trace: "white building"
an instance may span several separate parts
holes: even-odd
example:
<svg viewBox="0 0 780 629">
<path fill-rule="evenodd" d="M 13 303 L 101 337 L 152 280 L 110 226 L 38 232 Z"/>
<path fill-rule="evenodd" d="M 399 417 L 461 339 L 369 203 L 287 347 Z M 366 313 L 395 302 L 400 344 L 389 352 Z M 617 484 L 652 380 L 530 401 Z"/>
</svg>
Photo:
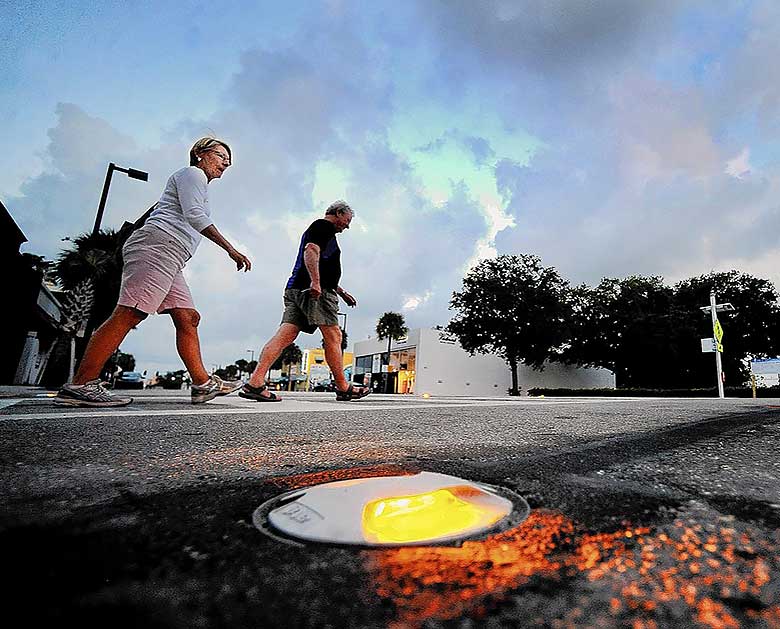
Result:
<svg viewBox="0 0 780 629">
<path fill-rule="evenodd" d="M 417 329 L 409 332 L 407 338 L 392 341 L 388 360 L 388 340 L 367 340 L 354 343 L 353 380 L 370 384 L 376 392 L 442 395 L 506 396 L 511 384 L 511 370 L 504 360 L 494 355 L 469 355 L 456 340 L 445 332 L 434 329 Z M 518 365 L 518 384 L 523 394 L 533 387 L 598 388 L 615 388 L 615 375 L 609 370 L 597 368 L 583 368 L 550 363 L 541 372 L 524 365 Z"/>
</svg>

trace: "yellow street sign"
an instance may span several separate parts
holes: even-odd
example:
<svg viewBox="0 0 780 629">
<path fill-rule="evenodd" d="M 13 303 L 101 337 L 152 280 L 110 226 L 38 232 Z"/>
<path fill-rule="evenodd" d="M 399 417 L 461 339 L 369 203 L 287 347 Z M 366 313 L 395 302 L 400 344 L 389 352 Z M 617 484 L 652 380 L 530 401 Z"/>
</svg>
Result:
<svg viewBox="0 0 780 629">
<path fill-rule="evenodd" d="M 717 344 L 717 351 L 721 353 L 723 353 L 723 346 L 719 341 Z"/>
<path fill-rule="evenodd" d="M 722 340 L 723 336 L 723 330 L 719 320 L 716 319 L 713 328 L 715 337 L 719 344 Z"/>
</svg>

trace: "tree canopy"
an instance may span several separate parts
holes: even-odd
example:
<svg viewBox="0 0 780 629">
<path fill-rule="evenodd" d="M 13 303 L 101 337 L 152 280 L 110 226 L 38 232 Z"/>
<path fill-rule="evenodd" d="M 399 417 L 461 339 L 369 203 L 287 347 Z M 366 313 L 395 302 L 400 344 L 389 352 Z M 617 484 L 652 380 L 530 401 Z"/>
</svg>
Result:
<svg viewBox="0 0 780 629">
<path fill-rule="evenodd" d="M 614 372 L 618 386 L 672 386 L 675 378 L 669 368 L 659 368 L 660 365 L 677 364 L 680 360 L 679 352 L 680 344 L 690 332 L 683 324 L 685 319 L 678 314 L 674 301 L 674 291 L 665 285 L 660 277 L 631 276 L 623 279 L 605 278 L 595 287 L 580 286 L 573 290 L 574 305 L 569 345 L 561 356 L 567 362 L 606 368 Z"/>
<path fill-rule="evenodd" d="M 662 278 L 634 276 L 622 279 L 604 278 L 597 287 L 580 286 L 573 290 L 574 313 L 571 340 L 561 357 L 567 362 L 607 368 L 615 372 L 617 387 L 695 388 L 712 386 L 715 376 L 712 355 L 701 351 L 700 339 L 713 337 L 712 323 L 709 311 L 703 312 L 702 307 L 708 306 L 710 290 L 715 292 L 718 303 L 732 303 L 735 312 L 721 312 L 718 316 L 724 331 L 722 360 L 726 381 L 738 385 L 746 383 L 749 377 L 747 362 L 752 357 L 777 356 L 780 352 L 780 305 L 777 291 L 771 282 L 736 271 L 727 271 L 683 280 L 672 287 L 665 285 Z"/>
<path fill-rule="evenodd" d="M 520 363 L 542 370 L 545 361 L 558 358 L 561 348 L 569 337 L 572 302 L 569 285 L 553 267 L 542 267 L 540 258 L 532 255 L 503 255 L 496 258 L 484 260 L 471 269 L 463 281 L 462 291 L 453 293 L 450 305 L 457 313 L 448 326 L 448 331 L 458 338 L 462 347 L 470 353 L 493 353 L 507 361 L 512 373 L 512 395 L 519 395 L 517 368 Z"/>
<path fill-rule="evenodd" d="M 66 290 L 72 290 L 89 279 L 92 283 L 94 288 L 94 302 L 90 318 L 90 328 L 95 328 L 108 318 L 115 306 L 118 298 L 122 272 L 122 260 L 118 233 L 113 230 L 101 230 L 97 234 L 85 233 L 74 238 L 69 248 L 61 251 L 51 271 L 51 276 Z"/>
<path fill-rule="evenodd" d="M 398 339 L 402 338 L 408 334 L 408 328 L 406 325 L 405 320 L 402 314 L 394 312 L 385 312 L 379 319 L 376 326 L 376 330 L 377 336 L 380 340 L 384 339 L 388 339 L 388 352 L 390 352 L 391 342 Z"/>
<path fill-rule="evenodd" d="M 686 346 L 687 351 L 683 359 L 688 364 L 702 366 L 694 372 L 705 377 L 697 378 L 692 374 L 688 385 L 699 386 L 711 382 L 711 356 L 701 353 L 697 339 L 713 336 L 710 312 L 703 313 L 699 307 L 709 305 L 709 292 L 715 290 L 718 303 L 731 303 L 736 309 L 732 312 L 721 312 L 718 316 L 724 331 L 722 360 L 726 381 L 735 384 L 745 383 L 749 378 L 749 369 L 746 363 L 749 358 L 774 357 L 780 355 L 780 297 L 774 285 L 770 281 L 733 270 L 691 278 L 675 284 L 675 300 L 678 310 L 686 315 L 693 331 L 693 342 Z"/>
<path fill-rule="evenodd" d="M 302 351 L 296 343 L 292 343 L 285 348 L 279 358 L 275 361 L 271 367 L 271 369 L 283 369 L 287 366 L 298 363 L 302 360 Z"/>
</svg>

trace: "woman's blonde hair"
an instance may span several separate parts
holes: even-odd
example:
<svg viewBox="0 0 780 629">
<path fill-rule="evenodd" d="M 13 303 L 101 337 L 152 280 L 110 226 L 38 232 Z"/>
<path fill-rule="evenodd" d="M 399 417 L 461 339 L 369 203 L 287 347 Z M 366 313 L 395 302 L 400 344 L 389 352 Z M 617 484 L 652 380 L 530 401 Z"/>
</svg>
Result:
<svg viewBox="0 0 780 629">
<path fill-rule="evenodd" d="M 198 163 L 200 155 L 205 152 L 213 149 L 218 146 L 221 146 L 225 148 L 229 156 L 232 164 L 232 152 L 228 144 L 225 142 L 216 138 L 210 137 L 203 137 L 195 142 L 190 150 L 190 165 L 195 167 Z"/>
</svg>

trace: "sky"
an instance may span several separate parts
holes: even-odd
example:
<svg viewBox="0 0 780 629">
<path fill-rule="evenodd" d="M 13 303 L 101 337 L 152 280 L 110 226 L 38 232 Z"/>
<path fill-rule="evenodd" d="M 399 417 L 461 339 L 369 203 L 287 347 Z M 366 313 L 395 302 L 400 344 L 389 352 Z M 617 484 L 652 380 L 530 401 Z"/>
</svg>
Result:
<svg viewBox="0 0 780 629">
<path fill-rule="evenodd" d="M 203 319 L 200 327 L 206 368 L 254 356 L 279 325 L 283 292 L 303 230 L 335 199 L 344 199 L 356 210 L 352 228 L 339 236 L 344 272 L 341 285 L 359 300 L 355 310 L 343 305 L 350 342 L 369 338 L 382 312 L 402 312 L 410 328 L 447 324 L 449 300 L 469 268 L 481 259 L 501 254 L 533 253 L 574 284 L 596 284 L 604 277 L 656 274 L 670 283 L 715 271 L 734 269 L 780 283 L 780 4 L 773 0 L 668 1 L 664 0 L 441 0 L 250 2 L 18 0 L 0 4 L 0 107 L 5 149 L 0 154 L 0 198 L 28 238 L 22 250 L 54 259 L 70 237 L 91 230 L 108 162 L 150 172 L 146 184 L 115 173 L 102 226 L 115 228 L 139 216 L 159 198 L 169 174 L 188 164 L 188 148 L 201 136 L 214 135 L 230 142 L 235 164 L 209 187 L 212 217 L 226 237 L 253 260 L 253 271 L 239 275 L 223 251 L 205 239 L 185 272 Z M 121 346 L 150 372 L 181 368 L 169 317 L 149 317 Z M 299 336 L 300 348 L 320 346 L 319 334 Z"/>
</svg>

